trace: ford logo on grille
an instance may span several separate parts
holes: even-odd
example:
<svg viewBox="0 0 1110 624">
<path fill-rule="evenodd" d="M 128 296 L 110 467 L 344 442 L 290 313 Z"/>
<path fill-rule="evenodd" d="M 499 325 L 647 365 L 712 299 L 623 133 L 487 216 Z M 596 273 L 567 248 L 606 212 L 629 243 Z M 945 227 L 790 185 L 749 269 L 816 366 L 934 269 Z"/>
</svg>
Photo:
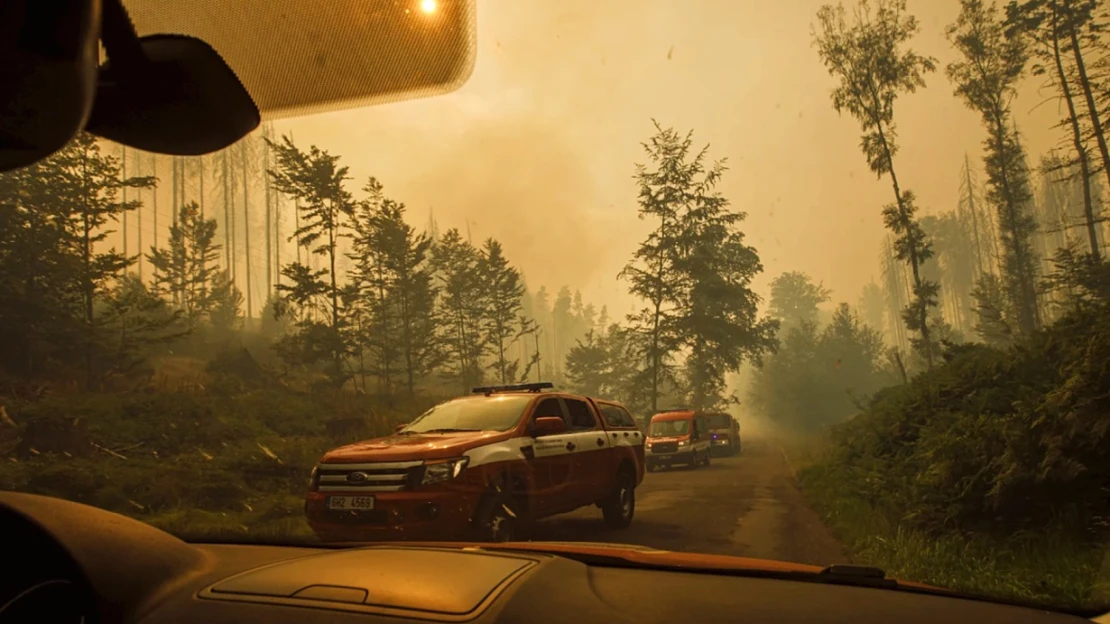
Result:
<svg viewBox="0 0 1110 624">
<path fill-rule="evenodd" d="M 353 472 L 347 475 L 346 480 L 350 483 L 362 483 L 368 481 L 370 477 L 366 472 Z"/>
</svg>

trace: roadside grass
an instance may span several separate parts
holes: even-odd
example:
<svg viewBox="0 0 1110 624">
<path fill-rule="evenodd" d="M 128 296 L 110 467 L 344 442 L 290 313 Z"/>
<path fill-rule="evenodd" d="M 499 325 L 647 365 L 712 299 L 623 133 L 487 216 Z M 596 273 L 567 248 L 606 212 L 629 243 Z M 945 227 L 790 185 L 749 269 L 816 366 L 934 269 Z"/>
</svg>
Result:
<svg viewBox="0 0 1110 624">
<path fill-rule="evenodd" d="M 178 507 L 164 510 L 154 514 L 141 515 L 137 518 L 186 541 L 272 542 L 277 543 L 310 543 L 318 541 L 303 517 L 303 499 L 298 496 L 272 495 L 255 509 L 239 511 L 215 511 L 186 507 Z"/>
<path fill-rule="evenodd" d="M 385 434 L 398 422 L 410 420 L 437 400 L 429 396 L 407 405 L 388 405 L 372 397 L 315 395 L 278 387 L 254 388 L 235 383 L 234 391 L 57 394 L 32 402 L 3 401 L 18 429 L 16 438 L 1 442 L 0 489 L 53 496 L 98 507 L 143 521 L 186 540 L 299 543 L 316 541 L 304 518 L 304 497 L 311 469 L 325 451 L 340 445 Z M 72 453 L 64 450 L 15 452 L 22 437 L 49 442 L 38 423 L 83 422 Z M 329 426 L 335 422 L 346 426 L 341 429 Z"/>
<path fill-rule="evenodd" d="M 852 481 L 857 478 L 849 469 L 834 460 L 828 441 L 817 436 L 803 439 L 783 438 L 781 444 L 803 493 L 834 535 L 846 548 L 854 563 L 879 567 L 892 577 L 924 583 L 972 595 L 1072 609 L 1106 610 L 1110 602 L 1110 578 L 1106 546 L 1080 542 L 1052 532 L 997 536 L 951 532 L 928 533 L 903 526 L 898 520 L 900 514 L 865 499 Z"/>
</svg>

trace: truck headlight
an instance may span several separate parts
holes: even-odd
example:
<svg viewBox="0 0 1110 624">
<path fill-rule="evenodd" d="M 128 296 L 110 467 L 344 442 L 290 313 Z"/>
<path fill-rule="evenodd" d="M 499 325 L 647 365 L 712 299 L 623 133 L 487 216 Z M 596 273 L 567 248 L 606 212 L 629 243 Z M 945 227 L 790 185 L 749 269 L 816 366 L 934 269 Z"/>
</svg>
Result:
<svg viewBox="0 0 1110 624">
<path fill-rule="evenodd" d="M 458 477 L 465 469 L 469 462 L 469 458 L 465 457 L 445 460 L 438 460 L 426 463 L 424 469 L 422 484 L 427 485 L 444 482 Z"/>
<path fill-rule="evenodd" d="M 680 447 L 689 446 L 690 442 L 689 440 L 683 440 L 678 442 L 678 446 Z"/>
</svg>

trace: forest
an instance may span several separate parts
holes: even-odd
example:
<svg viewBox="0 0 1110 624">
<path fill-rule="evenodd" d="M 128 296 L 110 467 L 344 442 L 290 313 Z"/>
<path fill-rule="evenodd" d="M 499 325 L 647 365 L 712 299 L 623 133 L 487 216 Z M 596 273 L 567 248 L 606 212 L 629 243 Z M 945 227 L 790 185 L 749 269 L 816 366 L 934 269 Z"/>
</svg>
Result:
<svg viewBox="0 0 1110 624">
<path fill-rule="evenodd" d="M 1072 606 L 1105 605 L 1110 578 L 1106 518 L 1110 516 L 1110 455 L 1106 454 L 1110 277 L 1106 262 L 1105 190 L 1110 186 L 1110 159 L 1105 126 L 1110 119 L 1110 43 L 1105 36 L 1110 6 L 1096 0 L 1019 0 L 1000 5 L 979 0 L 961 0 L 959 16 L 945 30 L 957 58 L 945 66 L 912 48 L 919 26 L 903 0 L 861 0 L 851 6 L 826 6 L 817 13 L 812 34 L 816 55 L 835 82 L 830 105 L 860 127 L 860 146 L 870 170 L 891 189 L 890 203 L 879 208 L 888 232 L 877 259 L 881 281 L 866 284 L 853 307 L 846 302 L 828 310 L 833 294 L 800 270 L 773 279 L 768 310 L 781 325 L 777 349 L 752 376 L 750 407 L 803 440 L 795 445 L 798 478 L 811 501 L 857 562 L 872 563 L 895 575 L 980 594 Z M 981 152 L 967 156 L 954 176 L 960 199 L 950 210 L 921 211 L 908 184 L 914 169 L 898 160 L 897 103 L 926 86 L 947 89 L 982 119 Z M 1019 86 L 1033 82 L 1061 112 L 1056 149 L 1030 157 L 1011 109 Z"/>
<path fill-rule="evenodd" d="M 613 319 L 569 288 L 531 290 L 497 239 L 473 241 L 468 231 L 439 228 L 432 213 L 421 228 L 377 178 L 354 183 L 340 157 L 314 145 L 304 147 L 266 127 L 223 152 L 196 158 L 155 156 L 81 136 L 60 152 L 30 167 L 0 176 L 0 444 L 8 461 L 0 465 L 0 487 L 66 497 L 128 514 L 184 536 L 236 535 L 250 539 L 309 537 L 301 513 L 304 482 L 320 454 L 337 445 L 387 433 L 432 405 L 483 384 L 549 380 L 564 388 L 623 401 L 642 419 L 676 401 L 710 408 L 734 402 L 726 377 L 772 348 L 775 322 L 758 316 L 759 299 L 749 284 L 763 267 L 738 226 L 743 218 L 715 188 L 727 165 L 694 148 L 693 135 L 658 126 L 643 147 L 644 164 L 632 166 L 641 216 L 655 227 L 620 274 L 644 306 L 626 319 Z M 156 192 L 168 177 L 170 196 Z"/>
</svg>

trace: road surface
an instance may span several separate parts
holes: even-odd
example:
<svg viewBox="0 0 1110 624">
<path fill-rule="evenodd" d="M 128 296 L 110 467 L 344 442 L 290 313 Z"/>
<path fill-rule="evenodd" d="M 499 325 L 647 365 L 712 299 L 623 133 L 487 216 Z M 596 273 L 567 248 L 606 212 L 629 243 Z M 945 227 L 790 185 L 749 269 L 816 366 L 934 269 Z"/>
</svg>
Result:
<svg viewBox="0 0 1110 624">
<path fill-rule="evenodd" d="M 681 467 L 647 474 L 636 493 L 637 502 L 634 520 L 628 529 L 617 531 L 607 530 L 602 523 L 600 509 L 590 507 L 540 522 L 533 530 L 532 540 L 590 541 L 634 544 L 669 550 L 754 557 L 818 565 L 849 562 L 842 548 L 823 525 L 795 484 L 782 451 L 771 441 L 763 439 L 745 439 L 742 455 L 726 458 L 713 458 L 711 466 L 692 469 Z"/>
</svg>

